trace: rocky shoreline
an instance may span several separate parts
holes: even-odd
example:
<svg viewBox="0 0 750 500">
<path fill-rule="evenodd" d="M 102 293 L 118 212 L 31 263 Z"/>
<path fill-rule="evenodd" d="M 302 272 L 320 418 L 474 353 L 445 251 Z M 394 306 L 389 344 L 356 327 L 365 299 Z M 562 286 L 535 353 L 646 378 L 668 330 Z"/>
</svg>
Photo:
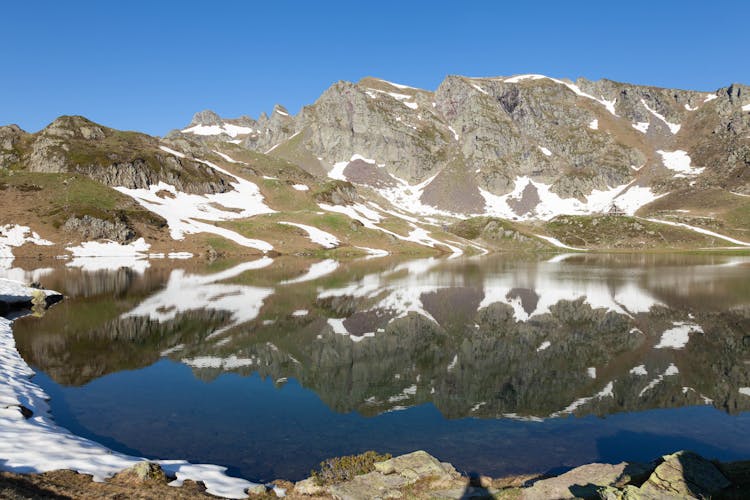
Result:
<svg viewBox="0 0 750 500">
<path fill-rule="evenodd" d="M 585 464 L 557 476 L 527 475 L 499 478 L 459 474 L 451 464 L 441 462 L 424 451 L 418 451 L 375 463 L 372 471 L 354 476 L 351 480 L 319 485 L 314 477 L 295 483 L 279 480 L 247 490 L 248 498 L 270 498 L 281 496 L 292 499 L 331 499 L 350 500 L 390 498 L 434 499 L 458 499 L 477 498 L 540 500 L 577 498 L 611 500 L 632 499 L 709 498 L 745 499 L 750 493 L 750 461 L 728 462 L 711 461 L 692 452 L 682 451 L 663 456 L 649 463 Z M 102 482 L 94 482 L 91 476 L 64 470 L 35 474 L 0 473 L 0 498 L 17 499 L 72 499 L 124 498 L 157 499 L 167 498 L 184 499 L 217 498 L 207 493 L 202 482 L 186 481 L 181 487 L 168 486 L 171 479 L 156 463 L 142 462 Z"/>
</svg>

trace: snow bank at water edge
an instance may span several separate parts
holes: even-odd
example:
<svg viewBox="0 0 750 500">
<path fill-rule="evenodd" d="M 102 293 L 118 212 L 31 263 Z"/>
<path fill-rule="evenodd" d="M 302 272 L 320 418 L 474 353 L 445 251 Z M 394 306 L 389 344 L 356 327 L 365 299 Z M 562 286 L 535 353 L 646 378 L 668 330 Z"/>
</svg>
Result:
<svg viewBox="0 0 750 500">
<path fill-rule="evenodd" d="M 95 481 L 100 481 L 147 459 L 117 453 L 97 443 L 74 435 L 67 430 L 55 424 L 50 414 L 47 394 L 30 380 L 34 373 L 22 358 L 16 349 L 10 320 L 0 317 L 0 469 L 20 473 L 38 473 L 61 469 L 68 469 L 93 476 Z M 170 485 L 179 486 L 186 479 L 204 482 L 210 494 L 228 498 L 247 498 L 246 490 L 256 484 L 243 479 L 226 476 L 226 467 L 195 464 L 180 460 L 156 460 L 167 473 L 177 478 Z M 3 290 L 16 297 L 25 297 L 28 301 L 35 291 L 22 284 L 1 280 Z"/>
<path fill-rule="evenodd" d="M 32 232 L 29 227 L 17 225 L 4 225 L 0 227 L 0 268 L 5 268 L 10 266 L 14 258 L 12 251 L 12 247 L 19 247 L 27 243 L 31 243 L 42 246 L 46 246 L 53 245 L 53 243 L 40 237 L 36 232 Z"/>
</svg>

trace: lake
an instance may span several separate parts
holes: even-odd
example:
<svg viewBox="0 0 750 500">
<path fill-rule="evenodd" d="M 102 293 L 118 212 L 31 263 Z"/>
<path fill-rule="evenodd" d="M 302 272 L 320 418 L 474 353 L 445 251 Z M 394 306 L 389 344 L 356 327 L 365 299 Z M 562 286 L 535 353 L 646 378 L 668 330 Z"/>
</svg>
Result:
<svg viewBox="0 0 750 500">
<path fill-rule="evenodd" d="M 16 321 L 14 333 L 20 354 L 38 372 L 34 379 L 51 397 L 52 415 L 60 425 L 119 451 L 151 458 L 179 458 L 228 466 L 232 473 L 252 480 L 303 479 L 322 459 L 373 449 L 398 455 L 421 448 L 464 471 L 496 476 L 557 470 L 593 461 L 647 460 L 682 448 L 725 460 L 750 456 L 750 257 L 710 255 L 573 255 L 554 256 L 501 255 L 476 258 L 372 259 L 344 262 L 284 257 L 246 261 L 152 260 L 117 269 L 99 258 L 36 268 L 30 262 L 16 261 L 17 269 L 0 271 L 0 275 L 36 281 L 67 296 L 40 318 L 28 317 Z"/>
</svg>

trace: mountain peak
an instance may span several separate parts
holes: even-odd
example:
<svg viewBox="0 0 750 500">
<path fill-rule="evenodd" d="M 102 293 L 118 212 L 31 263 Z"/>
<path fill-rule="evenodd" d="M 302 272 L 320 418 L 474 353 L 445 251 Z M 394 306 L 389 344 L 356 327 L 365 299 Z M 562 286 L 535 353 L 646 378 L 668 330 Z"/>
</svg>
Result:
<svg viewBox="0 0 750 500">
<path fill-rule="evenodd" d="M 211 110 L 204 110 L 199 112 L 195 113 L 190 123 L 190 126 L 195 125 L 220 125 L 223 120 L 218 114 Z"/>
</svg>

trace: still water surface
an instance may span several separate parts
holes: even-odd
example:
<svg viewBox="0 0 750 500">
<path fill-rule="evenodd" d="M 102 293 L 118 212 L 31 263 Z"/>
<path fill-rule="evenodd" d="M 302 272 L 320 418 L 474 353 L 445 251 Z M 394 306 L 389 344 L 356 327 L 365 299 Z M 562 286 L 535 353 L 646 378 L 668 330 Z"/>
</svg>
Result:
<svg viewBox="0 0 750 500">
<path fill-rule="evenodd" d="M 594 461 L 646 460 L 684 447 L 720 459 L 750 458 L 750 258 L 715 256 L 572 255 L 546 259 L 500 256 L 476 259 L 367 260 L 341 263 L 284 258 L 239 262 L 153 261 L 146 267 L 88 271 L 68 266 L 46 268 L 25 275 L 67 295 L 42 318 L 19 319 L 14 330 L 19 352 L 39 372 L 34 380 L 50 394 L 52 411 L 57 423 L 119 451 L 155 458 L 179 458 L 225 465 L 235 474 L 255 480 L 301 479 L 324 458 L 372 449 L 395 454 L 424 449 L 464 471 L 494 475 L 544 471 Z"/>
</svg>

